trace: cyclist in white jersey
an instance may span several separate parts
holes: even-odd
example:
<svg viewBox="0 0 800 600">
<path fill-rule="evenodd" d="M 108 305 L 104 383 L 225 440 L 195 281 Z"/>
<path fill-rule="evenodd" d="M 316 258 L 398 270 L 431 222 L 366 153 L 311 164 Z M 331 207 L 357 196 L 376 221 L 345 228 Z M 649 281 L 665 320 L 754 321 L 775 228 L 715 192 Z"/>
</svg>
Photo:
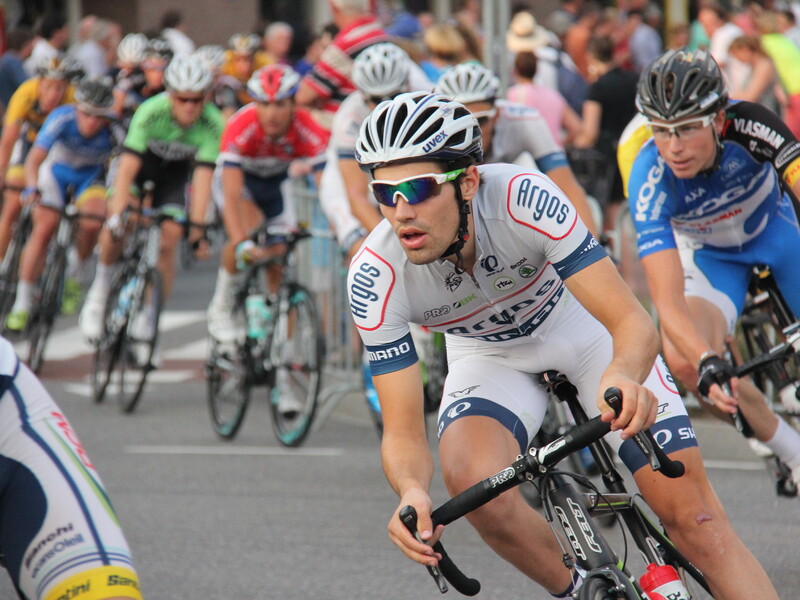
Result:
<svg viewBox="0 0 800 600">
<path fill-rule="evenodd" d="M 59 600 L 65 598 L 91 598 L 99 600 L 142 600 L 138 580 L 124 535 L 96 469 L 67 419 L 37 378 L 18 358 L 9 342 L 0 338 L 0 488 L 0 550 L 3 556 L 3 563 L 21 600 Z"/>
<path fill-rule="evenodd" d="M 520 104 L 497 98 L 500 90 L 500 81 L 491 70 L 477 63 L 463 63 L 445 72 L 436 84 L 434 91 L 465 105 L 478 119 L 481 130 L 486 163 L 504 162 L 530 166 L 524 162 L 527 155 L 535 161 L 535 166 L 553 180 L 571 199 L 583 220 L 594 234 L 598 232 L 585 192 L 575 178 L 563 148 L 553 137 L 545 119 L 536 109 Z"/>
<path fill-rule="evenodd" d="M 436 565 L 438 558 L 428 544 L 417 541 L 397 518 L 401 506 L 412 505 L 417 511 L 422 540 L 434 544 L 443 531 L 431 531 L 429 486 L 434 466 L 425 433 L 422 378 L 409 330 L 409 321 L 446 333 L 449 370 L 439 417 L 439 451 L 444 481 L 452 495 L 503 468 L 524 451 L 541 423 L 547 403 L 545 392 L 535 384 L 533 374 L 552 368 L 564 372 L 578 388 L 590 415 L 602 412 L 614 431 L 608 437 L 632 472 L 644 497 L 664 523 L 677 546 L 703 571 L 716 598 L 777 598 L 764 571 L 736 535 L 707 479 L 688 417 L 665 365 L 657 356 L 659 341 L 653 322 L 624 283 L 610 259 L 588 231 L 567 196 L 543 174 L 510 165 L 474 166 L 483 160 L 477 119 L 463 106 L 440 95 L 407 93 L 380 104 L 361 127 L 356 157 L 375 179 L 371 185 L 385 218 L 370 235 L 349 268 L 348 287 L 352 313 L 368 351 L 384 418 L 382 453 L 385 474 L 401 500 L 389 523 L 390 538 L 407 556 L 423 564 Z M 518 492 L 504 494 L 470 515 L 470 521 L 494 550 L 559 598 L 573 593 L 578 576 L 563 566 L 562 552 L 543 518 L 528 506 Z M 686 475 L 676 481 L 652 473 L 627 437 L 650 425 L 664 444 L 665 452 L 687 465 Z M 617 419 L 602 400 L 602 391 L 613 385 L 623 391 L 623 411 Z"/>
<path fill-rule="evenodd" d="M 727 91 L 720 69 L 708 52 L 669 51 L 648 66 L 638 86 L 637 105 L 648 121 L 654 139 L 644 145 L 633 164 L 629 186 L 631 212 L 637 231 L 638 249 L 661 324 L 665 356 L 681 382 L 707 399 L 716 413 L 727 417 L 740 407 L 756 436 L 792 470 L 792 479 L 800 485 L 800 434 L 767 407 L 763 396 L 749 379 L 738 379 L 731 364 L 723 359 L 726 336 L 732 333 L 743 307 L 753 264 L 768 264 L 792 310 L 800 315 L 800 273 L 796 258 L 800 252 L 800 230 L 792 204 L 779 184 L 779 171 L 783 170 L 784 181 L 798 192 L 795 160 L 798 143 L 789 129 L 767 110 L 742 103 L 729 109 L 740 114 L 736 119 L 726 118 Z M 764 142 L 735 135 L 747 115 L 769 137 Z M 786 148 L 776 153 L 779 144 Z"/>
<path fill-rule="evenodd" d="M 377 104 L 402 92 L 408 91 L 409 67 L 411 60 L 404 50 L 392 43 L 383 42 L 370 46 L 355 58 L 350 78 L 358 89 L 345 98 L 334 115 L 325 163 L 320 183 L 320 203 L 337 237 L 339 245 L 350 256 L 361 244 L 366 236 L 382 219 L 376 203 L 368 189 L 369 178 L 362 172 L 355 158 L 355 149 L 360 126 Z"/>
</svg>

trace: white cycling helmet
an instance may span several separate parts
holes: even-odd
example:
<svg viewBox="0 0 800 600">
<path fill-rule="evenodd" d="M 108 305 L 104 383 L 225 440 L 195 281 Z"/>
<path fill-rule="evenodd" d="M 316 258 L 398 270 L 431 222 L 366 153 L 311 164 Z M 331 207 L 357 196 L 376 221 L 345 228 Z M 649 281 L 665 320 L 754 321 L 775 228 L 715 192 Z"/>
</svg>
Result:
<svg viewBox="0 0 800 600">
<path fill-rule="evenodd" d="M 122 38 L 117 47 L 117 57 L 120 62 L 125 64 L 138 65 L 142 60 L 144 56 L 144 52 L 148 41 L 146 36 L 141 33 L 131 33 Z"/>
<path fill-rule="evenodd" d="M 351 78 L 356 87 L 366 96 L 384 98 L 406 90 L 409 70 L 409 56 L 404 50 L 392 43 L 384 42 L 370 46 L 360 53 L 354 61 L 351 73 Z"/>
<path fill-rule="evenodd" d="M 291 66 L 275 64 L 260 68 L 254 72 L 247 84 L 247 91 L 251 98 L 258 102 L 277 102 L 287 98 L 293 97 L 301 77 Z"/>
<path fill-rule="evenodd" d="M 194 55 L 176 57 L 171 60 L 164 73 L 164 81 L 166 86 L 170 91 L 189 92 L 206 92 L 212 84 L 212 76 L 209 70 L 201 59 Z"/>
<path fill-rule="evenodd" d="M 220 70 L 224 64 L 225 60 L 225 49 L 219 45 L 203 45 L 196 49 L 194 53 L 197 56 L 202 60 L 209 70 L 216 72 Z"/>
<path fill-rule="evenodd" d="M 399 95 L 378 105 L 361 125 L 355 156 L 363 169 L 370 170 L 397 161 L 430 160 L 467 165 L 482 162 L 483 154 L 480 129 L 477 120 L 462 104 L 450 100 L 443 95 L 424 92 L 412 92 Z"/>
<path fill-rule="evenodd" d="M 463 104 L 486 101 L 493 102 L 499 93 L 500 87 L 500 80 L 491 70 L 477 63 L 462 63 L 448 70 L 442 74 L 435 87 L 434 91 Z"/>
</svg>

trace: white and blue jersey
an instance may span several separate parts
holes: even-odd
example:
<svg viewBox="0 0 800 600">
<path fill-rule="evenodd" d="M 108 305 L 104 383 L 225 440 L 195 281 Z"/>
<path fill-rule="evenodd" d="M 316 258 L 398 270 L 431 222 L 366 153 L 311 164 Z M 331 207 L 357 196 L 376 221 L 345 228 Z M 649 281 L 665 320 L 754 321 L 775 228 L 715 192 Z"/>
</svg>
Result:
<svg viewBox="0 0 800 600">
<path fill-rule="evenodd" d="M 64 105 L 52 111 L 44 123 L 36 138 L 34 145 L 48 152 L 47 158 L 40 166 L 38 184 L 42 198 L 42 203 L 51 206 L 62 206 L 65 200 L 67 188 L 73 186 L 75 198 L 89 186 L 102 183 L 107 162 L 115 145 L 115 141 L 108 127 L 103 128 L 94 136 L 90 138 L 85 137 L 79 132 L 77 124 L 77 110 L 75 105 Z"/>
<path fill-rule="evenodd" d="M 743 309 L 752 265 L 767 264 L 796 315 L 800 313 L 800 271 L 795 260 L 800 253 L 800 231 L 791 199 L 782 191 L 779 175 L 773 162 L 761 159 L 757 153 L 735 141 L 725 138 L 718 168 L 709 173 L 683 179 L 676 176 L 660 156 L 652 139 L 645 144 L 634 162 L 629 185 L 630 210 L 637 233 L 638 250 L 641 257 L 669 249 L 678 249 L 685 276 L 685 295 L 704 297 L 721 308 L 731 329 Z"/>
<path fill-rule="evenodd" d="M 499 113 L 496 123 L 489 152 L 485 159 L 485 163 L 516 162 L 522 153 L 529 153 L 534 160 L 538 169 L 545 173 L 569 165 L 566 154 L 562 146 L 554 139 L 544 118 L 535 108 L 505 100 L 496 100 L 495 107 Z"/>
<path fill-rule="evenodd" d="M 46 120 L 38 134 L 34 145 L 44 149 L 48 151 L 48 157 L 56 163 L 78 170 L 90 167 L 102 167 L 107 161 L 114 146 L 114 141 L 108 128 L 103 128 L 95 136 L 88 138 L 82 136 L 78 130 L 77 121 L 77 110 L 75 105 L 64 105 L 53 110 Z"/>
<path fill-rule="evenodd" d="M 439 414 L 439 435 L 457 419 L 472 415 L 492 417 L 509 430 L 524 451 L 541 425 L 548 402 L 546 393 L 536 384 L 535 374 L 552 368 L 564 372 L 578 388 L 588 414 L 598 414 L 596 403 L 601 376 L 613 357 L 613 343 L 607 330 L 569 293 L 564 280 L 607 256 L 580 219 L 572 203 L 556 185 L 541 173 L 506 164 L 478 166 L 482 182 L 471 204 L 477 260 L 471 273 L 456 273 L 453 262 L 438 260 L 428 264 L 410 263 L 389 222 L 384 220 L 369 236 L 350 265 L 347 285 L 351 312 L 368 353 L 372 375 L 392 373 L 413 365 L 418 360 L 408 323 L 416 323 L 445 334 L 449 370 Z M 659 422 L 655 429 L 667 452 L 696 445 L 687 414 L 667 368 L 660 360 L 654 367 L 646 384 L 659 398 Z M 645 465 L 641 453 L 623 447 L 620 454 L 633 472 Z M 618 449 L 622 443 L 618 434 L 609 436 Z"/>
</svg>

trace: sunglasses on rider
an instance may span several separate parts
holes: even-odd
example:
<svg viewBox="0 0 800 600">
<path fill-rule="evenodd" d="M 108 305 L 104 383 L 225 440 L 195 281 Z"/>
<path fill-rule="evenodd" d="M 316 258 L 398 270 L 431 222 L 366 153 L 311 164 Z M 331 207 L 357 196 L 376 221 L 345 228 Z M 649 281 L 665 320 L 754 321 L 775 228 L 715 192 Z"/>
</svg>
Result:
<svg viewBox="0 0 800 600">
<path fill-rule="evenodd" d="M 197 105 L 203 103 L 205 99 L 203 96 L 197 97 L 185 97 L 175 95 L 177 96 L 173 96 L 176 101 L 183 104 L 192 104 Z"/>
<path fill-rule="evenodd" d="M 439 194 L 442 184 L 455 180 L 460 175 L 465 172 L 467 168 L 463 168 L 444 173 L 433 173 L 414 176 L 397 181 L 376 180 L 369 183 L 369 188 L 379 203 L 388 207 L 396 207 L 395 199 L 397 194 L 401 195 L 409 205 L 415 205 Z"/>
<path fill-rule="evenodd" d="M 656 141 L 664 142 L 669 140 L 673 134 L 679 139 L 687 140 L 695 137 L 714 121 L 716 114 L 712 113 L 704 116 L 687 119 L 670 124 L 647 121 L 647 125 Z"/>
</svg>

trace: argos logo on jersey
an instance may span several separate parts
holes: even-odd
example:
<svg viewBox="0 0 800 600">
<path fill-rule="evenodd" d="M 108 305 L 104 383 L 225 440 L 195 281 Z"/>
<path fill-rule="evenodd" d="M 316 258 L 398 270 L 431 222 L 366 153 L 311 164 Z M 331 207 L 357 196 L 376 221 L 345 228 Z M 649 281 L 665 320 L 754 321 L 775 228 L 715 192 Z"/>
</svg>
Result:
<svg viewBox="0 0 800 600">
<path fill-rule="evenodd" d="M 375 330 L 382 324 L 388 299 L 395 282 L 395 274 L 389 263 L 366 247 L 352 263 L 348 276 L 348 290 L 351 312 L 357 327 L 366 330 Z"/>
<path fill-rule="evenodd" d="M 509 184 L 507 202 L 508 213 L 515 221 L 542 233 L 553 239 L 561 239 L 567 236 L 572 230 L 577 220 L 577 215 L 571 204 L 557 187 L 543 177 L 532 174 L 524 174 L 514 177 Z"/>
</svg>

